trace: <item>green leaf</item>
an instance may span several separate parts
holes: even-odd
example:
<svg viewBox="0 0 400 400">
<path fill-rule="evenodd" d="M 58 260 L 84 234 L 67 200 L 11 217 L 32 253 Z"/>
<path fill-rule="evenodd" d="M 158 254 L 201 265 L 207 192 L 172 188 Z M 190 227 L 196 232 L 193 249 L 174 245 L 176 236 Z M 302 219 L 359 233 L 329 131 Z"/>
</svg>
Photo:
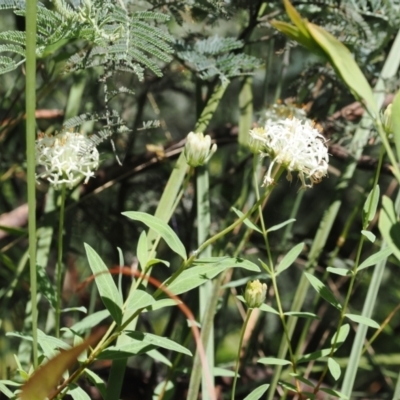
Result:
<svg viewBox="0 0 400 400">
<path fill-rule="evenodd" d="M 307 279 L 308 279 L 310 283 L 319 294 L 319 295 L 327 301 L 333 306 L 339 310 L 343 309 L 342 308 L 341 304 L 338 302 L 332 292 L 317 278 L 309 273 L 305 273 L 305 275 Z"/>
<path fill-rule="evenodd" d="M 339 399 L 348 400 L 349 398 L 347 396 L 336 390 L 331 389 L 323 387 L 320 387 L 320 391 L 330 394 L 330 395 L 338 397 Z"/>
<path fill-rule="evenodd" d="M 315 41 L 311 36 L 306 26 L 306 21 L 302 19 L 300 15 L 288 0 L 284 0 L 284 5 L 287 13 L 290 19 L 295 26 L 293 26 L 287 23 L 273 20 L 271 23 L 274 27 L 292 39 L 295 40 L 313 52 L 323 55 L 319 47 Z"/>
<path fill-rule="evenodd" d="M 304 243 L 300 243 L 293 248 L 286 254 L 277 267 L 276 272 L 276 276 L 278 275 L 285 270 L 290 267 L 297 258 L 302 251 L 304 247 Z"/>
<path fill-rule="evenodd" d="M 378 226 L 383 238 L 391 249 L 396 258 L 400 261 L 400 225 L 394 205 L 391 199 L 386 196 L 382 196 L 382 206 Z"/>
<path fill-rule="evenodd" d="M 106 349 L 99 355 L 98 359 L 110 359 L 114 360 L 127 358 L 133 355 L 146 353 L 159 347 L 178 352 L 191 356 L 192 354 L 188 349 L 169 339 L 148 333 L 129 331 L 125 331 L 126 335 L 133 339 L 132 341 L 126 344 L 117 346 L 111 346 Z"/>
<path fill-rule="evenodd" d="M 256 362 L 268 365 L 290 365 L 291 363 L 290 361 L 282 359 L 280 359 L 272 357 L 265 357 L 260 359 Z"/>
<path fill-rule="evenodd" d="M 354 322 L 361 324 L 363 324 L 373 328 L 379 329 L 380 327 L 380 325 L 375 321 L 370 318 L 359 315 L 351 314 L 345 314 L 345 316 Z"/>
<path fill-rule="evenodd" d="M 218 367 L 214 367 L 213 370 L 213 376 L 228 377 L 233 377 L 235 376 L 235 372 L 230 369 L 227 369 Z"/>
<path fill-rule="evenodd" d="M 192 353 L 185 347 L 177 343 L 170 339 L 153 334 L 134 331 L 125 332 L 128 336 L 135 340 L 137 340 L 143 343 L 149 344 L 166 349 L 182 353 L 187 355 L 192 356 Z"/>
<path fill-rule="evenodd" d="M 91 400 L 91 398 L 89 396 L 83 389 L 76 385 L 71 385 L 69 388 L 68 393 L 72 398 L 74 400 Z"/>
<path fill-rule="evenodd" d="M 172 363 L 170 360 L 157 350 L 155 349 L 148 351 L 146 354 L 158 362 L 160 362 L 169 367 L 172 367 Z"/>
<path fill-rule="evenodd" d="M 195 262 L 195 266 L 189 268 L 179 275 L 177 279 L 171 283 L 168 287 L 169 290 L 176 295 L 189 291 L 216 277 L 221 272 L 229 268 L 238 267 L 253 271 L 259 272 L 260 268 L 255 264 L 250 262 L 250 261 L 239 258 L 220 258 L 216 257 L 214 258 L 200 259 Z"/>
<path fill-rule="evenodd" d="M 246 226 L 247 226 L 251 229 L 260 233 L 262 233 L 262 231 L 252 222 L 247 218 L 243 221 Z M 239 210 L 234 207 L 231 207 L 232 211 L 234 211 L 239 218 L 243 217 L 244 214 Z"/>
<path fill-rule="evenodd" d="M 376 102 L 370 85 L 358 66 L 348 48 L 327 31 L 320 27 L 311 23 L 307 22 L 306 25 L 309 32 L 315 41 L 325 53 L 338 74 L 343 80 L 355 96 L 360 100 L 364 101 L 369 110 L 372 115 L 377 116 L 379 114 Z"/>
<path fill-rule="evenodd" d="M 83 306 L 79 306 L 75 307 L 69 307 L 61 310 L 61 313 L 72 312 L 81 312 L 85 314 L 87 313 L 87 308 Z"/>
<path fill-rule="evenodd" d="M 331 340 L 331 346 L 336 340 L 336 349 L 337 349 L 344 343 L 350 331 L 350 325 L 348 324 L 343 324 L 340 329 L 338 333 L 337 333 L 333 336 Z M 338 335 L 337 341 L 335 338 L 336 334 Z"/>
<path fill-rule="evenodd" d="M 271 231 L 276 231 L 287 225 L 296 221 L 297 220 L 293 218 L 279 224 L 275 225 L 268 229 L 267 230 L 268 233 L 273 232 Z"/>
<path fill-rule="evenodd" d="M 85 248 L 91 270 L 94 275 L 96 284 L 100 294 L 100 296 L 105 306 L 108 310 L 116 323 L 120 325 L 122 321 L 122 310 L 123 302 L 122 297 L 117 288 L 110 272 L 98 254 L 97 254 L 92 247 L 85 243 Z"/>
<path fill-rule="evenodd" d="M 50 359 L 54 357 L 59 353 L 59 349 L 67 350 L 72 347 L 66 343 L 62 340 L 52 336 L 47 335 L 42 331 L 39 328 L 37 332 L 38 334 L 38 342 L 42 349 L 46 357 Z"/>
<path fill-rule="evenodd" d="M 176 234 L 173 230 L 167 223 L 160 219 L 154 216 L 142 212 L 138 212 L 130 211 L 121 214 L 133 220 L 142 222 L 146 225 L 151 229 L 159 234 L 164 240 L 171 249 L 179 255 L 185 260 L 187 259 L 186 251 L 184 246 Z"/>
<path fill-rule="evenodd" d="M 0 392 L 4 394 L 7 398 L 11 398 L 15 396 L 14 395 L 13 392 L 9 389 L 7 387 L 4 383 L 7 381 L 0 381 Z"/>
<path fill-rule="evenodd" d="M 392 105 L 391 122 L 391 123 L 393 134 L 397 155 L 397 160 L 400 160 L 400 92 L 399 90 L 394 98 Z"/>
<path fill-rule="evenodd" d="M 304 383 L 312 388 L 316 387 L 315 386 L 315 384 L 311 381 L 296 373 L 291 373 L 289 374 L 298 380 Z"/>
<path fill-rule="evenodd" d="M 95 386 L 98 389 L 102 396 L 102 398 L 105 398 L 106 394 L 106 386 L 104 380 L 101 378 L 94 372 L 88 368 L 86 368 L 85 367 L 84 372 L 88 378 Z"/>
<path fill-rule="evenodd" d="M 313 360 L 317 360 L 319 359 L 327 356 L 330 355 L 332 350 L 329 348 L 325 349 L 323 349 L 304 355 L 297 360 L 297 363 L 301 363 L 308 362 Z"/>
<path fill-rule="evenodd" d="M 127 319 L 131 317 L 134 313 L 140 309 L 145 308 L 154 304 L 155 300 L 151 295 L 146 292 L 142 290 L 136 290 L 131 291 L 126 302 L 126 306 L 123 318 L 123 323 L 125 323 Z"/>
<path fill-rule="evenodd" d="M 285 312 L 284 315 L 289 316 L 291 316 L 299 318 L 318 319 L 321 319 L 315 314 L 310 312 Z"/>
<path fill-rule="evenodd" d="M 387 247 L 383 249 L 372 255 L 365 260 L 358 266 L 357 271 L 373 266 L 377 264 L 381 261 L 389 257 L 393 252 L 391 248 Z"/>
<path fill-rule="evenodd" d="M 98 360 L 121 360 L 126 359 L 135 355 L 148 353 L 156 348 L 156 346 L 147 343 L 135 342 L 130 342 L 124 345 L 114 346 L 110 346 L 101 352 L 97 357 Z"/>
<path fill-rule="evenodd" d="M 148 254 L 147 244 L 148 246 L 146 230 L 144 231 L 140 234 L 137 246 L 137 257 L 142 270 L 143 271 L 144 271 L 147 265 L 149 253 Z"/>
<path fill-rule="evenodd" d="M 362 229 L 361 234 L 365 237 L 372 243 L 374 243 L 376 239 L 376 237 L 371 231 L 363 230 Z"/>
<path fill-rule="evenodd" d="M 178 304 L 177 300 L 169 298 L 163 298 L 165 299 L 157 300 L 155 303 L 148 307 L 146 307 L 146 311 L 154 311 L 165 307 L 176 306 L 176 305 L 181 303 L 180 301 Z"/>
<path fill-rule="evenodd" d="M 62 330 L 66 330 L 69 329 L 77 333 L 78 334 L 82 334 L 98 325 L 105 319 L 110 316 L 110 314 L 108 310 L 103 310 L 96 312 L 84 318 L 69 328 L 62 328 Z"/>
<path fill-rule="evenodd" d="M 49 276 L 44 268 L 38 266 L 37 270 L 38 288 L 38 292 L 42 294 L 49 302 L 52 308 L 55 309 L 57 306 L 57 300 L 55 291 L 53 285 L 50 281 Z"/>
<path fill-rule="evenodd" d="M 379 185 L 377 185 L 372 189 L 367 198 L 363 208 L 363 216 L 364 226 L 367 226 L 368 223 L 372 221 L 375 216 L 378 203 L 380 195 L 380 189 Z"/>
<path fill-rule="evenodd" d="M 244 400 L 257 400 L 261 398 L 266 392 L 268 389 L 270 385 L 271 384 L 264 384 L 253 390 L 250 394 L 246 396 Z"/>
<path fill-rule="evenodd" d="M 340 378 L 341 374 L 341 369 L 339 364 L 331 357 L 329 357 L 328 360 L 328 367 L 330 372 L 332 376 L 336 381 Z"/>
<path fill-rule="evenodd" d="M 268 305 L 263 303 L 259 308 L 262 311 L 269 312 L 274 314 L 279 315 L 279 312 L 277 311 L 272 307 Z M 241 296 L 243 300 L 243 302 L 245 302 L 243 297 Z M 238 297 L 239 299 L 239 296 Z"/>
<path fill-rule="evenodd" d="M 327 269 L 326 270 L 331 273 L 342 276 L 346 276 L 350 274 L 351 274 L 351 270 L 345 268 L 327 267 Z"/>
</svg>

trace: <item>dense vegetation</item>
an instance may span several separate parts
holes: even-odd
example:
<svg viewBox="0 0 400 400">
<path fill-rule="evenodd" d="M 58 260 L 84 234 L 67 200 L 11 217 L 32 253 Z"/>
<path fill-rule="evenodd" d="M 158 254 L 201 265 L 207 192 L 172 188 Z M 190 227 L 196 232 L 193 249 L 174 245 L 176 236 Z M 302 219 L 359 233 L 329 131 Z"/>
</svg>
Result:
<svg viewBox="0 0 400 400">
<path fill-rule="evenodd" d="M 400 292 L 398 216 L 399 212 L 400 99 L 383 115 L 399 88 L 400 46 L 399 42 L 400 6 L 398 1 L 333 0 L 292 2 L 299 16 L 287 1 L 162 1 L 56 0 L 37 4 L 37 18 L 23 1 L 0 0 L 0 398 L 12 398 L 35 368 L 89 336 L 80 351 L 100 340 L 96 352 L 81 357 L 76 380 L 55 375 L 58 399 L 68 394 L 75 399 L 194 398 L 244 398 L 259 387 L 249 398 L 349 398 L 400 399 L 399 299 Z M 269 128 L 294 118 L 313 130 L 318 147 L 330 154 L 327 175 L 315 169 L 299 167 L 278 161 L 268 170 L 280 152 L 265 145 Z M 78 164 L 84 160 L 90 170 L 84 177 L 49 171 L 56 147 L 70 141 Z M 207 142 L 204 165 L 191 164 L 185 139 L 190 131 L 208 133 L 217 149 Z M 189 314 L 177 306 L 177 294 L 211 338 L 206 346 L 208 368 L 194 357 L 199 345 L 192 334 Z M 252 304 L 245 294 L 246 284 L 257 279 L 267 284 L 266 301 Z M 37 24 L 35 48 L 28 47 L 34 20 Z M 207 375 L 211 375 L 216 397 L 208 390 Z M 36 180 L 28 157 L 36 158 Z M 301 138 L 296 146 L 303 153 L 308 150 Z M 36 205 L 29 197 L 29 188 L 35 188 Z M 90 337 L 90 331 L 99 325 L 104 329 Z M 285 179 L 285 168 L 292 171 L 292 181 Z M 33 132 L 37 145 L 28 142 L 29 132 Z M 35 123 L 28 107 L 34 107 Z M 162 281 L 169 289 L 159 289 Z"/>
</svg>

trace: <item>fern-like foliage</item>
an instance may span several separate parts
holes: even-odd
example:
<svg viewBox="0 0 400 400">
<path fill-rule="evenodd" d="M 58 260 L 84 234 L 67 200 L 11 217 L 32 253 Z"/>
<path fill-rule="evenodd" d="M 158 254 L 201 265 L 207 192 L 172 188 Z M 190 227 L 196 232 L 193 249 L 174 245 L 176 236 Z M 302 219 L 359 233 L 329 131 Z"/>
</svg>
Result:
<svg viewBox="0 0 400 400">
<path fill-rule="evenodd" d="M 52 4 L 54 8 L 50 10 L 42 4 L 38 4 L 37 29 L 38 33 L 37 42 L 37 58 L 43 58 L 53 53 L 66 43 L 81 40 L 86 41 L 89 45 L 84 46 L 85 50 L 71 57 L 68 62 L 66 68 L 67 72 L 98 66 L 104 66 L 111 70 L 122 70 L 134 73 L 142 80 L 145 67 L 149 69 L 158 76 L 162 75 L 162 63 L 170 62 L 173 49 L 170 44 L 172 38 L 163 27 L 170 17 L 158 12 L 144 11 L 130 13 L 116 2 L 111 0 L 83 0 L 76 6 L 71 5 L 62 0 L 53 0 Z M 0 73 L 4 73 L 16 68 L 25 61 L 25 33 L 14 31 L 0 32 L 0 42 L 6 43 L 0 46 L 0 53 L 13 53 L 13 58 L 7 55 L 0 58 Z M 16 15 L 25 16 L 25 2 L 18 0 L 0 0 L 0 9 L 12 9 Z"/>
<path fill-rule="evenodd" d="M 245 46 L 242 41 L 231 38 L 222 38 L 218 36 L 213 36 L 206 39 L 202 39 L 196 40 L 192 43 L 177 42 L 177 55 L 187 66 L 198 73 L 199 77 L 205 80 L 218 76 L 224 84 L 228 82 L 230 78 L 242 75 L 250 74 L 261 65 L 261 61 L 255 57 L 237 52 Z"/>
</svg>

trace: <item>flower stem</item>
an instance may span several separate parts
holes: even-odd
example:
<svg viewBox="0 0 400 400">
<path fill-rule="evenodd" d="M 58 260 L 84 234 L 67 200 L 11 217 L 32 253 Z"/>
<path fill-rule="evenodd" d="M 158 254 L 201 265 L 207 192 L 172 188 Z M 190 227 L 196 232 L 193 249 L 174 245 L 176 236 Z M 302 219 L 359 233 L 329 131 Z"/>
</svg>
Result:
<svg viewBox="0 0 400 400">
<path fill-rule="evenodd" d="M 32 314 L 33 362 L 34 369 L 38 366 L 38 353 L 37 322 L 38 318 L 37 301 L 37 277 L 36 254 L 36 240 L 37 236 L 36 231 L 36 207 L 35 150 L 36 128 L 35 112 L 36 110 L 36 30 L 37 0 L 31 0 L 26 3 L 26 142 L 27 164 L 27 179 L 28 215 L 29 249 L 30 277 L 30 286 L 32 310 Z"/>
<path fill-rule="evenodd" d="M 56 312 L 55 329 L 55 333 L 56 337 L 60 337 L 60 327 L 61 311 L 62 289 L 62 269 L 63 247 L 63 235 L 64 225 L 65 209 L 66 189 L 66 185 L 64 182 L 61 189 L 60 204 L 60 216 L 58 236 L 58 252 L 57 256 L 56 279 L 56 307 L 55 314 Z"/>
<path fill-rule="evenodd" d="M 236 360 L 235 373 L 232 390 L 231 396 L 231 400 L 234 400 L 237 381 L 240 363 L 240 360 L 242 345 L 244 337 L 248 323 L 253 310 L 252 308 L 248 308 L 246 316 L 246 318 L 242 327 L 238 349 L 238 352 Z"/>
</svg>

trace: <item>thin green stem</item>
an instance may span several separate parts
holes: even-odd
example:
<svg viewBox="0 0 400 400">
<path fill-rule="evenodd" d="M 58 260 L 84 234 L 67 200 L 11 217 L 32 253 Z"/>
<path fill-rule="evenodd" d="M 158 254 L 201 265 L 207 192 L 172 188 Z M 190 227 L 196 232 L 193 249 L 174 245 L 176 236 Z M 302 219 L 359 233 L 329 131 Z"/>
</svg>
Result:
<svg viewBox="0 0 400 400">
<path fill-rule="evenodd" d="M 254 309 L 250 308 L 247 311 L 246 318 L 242 326 L 239 343 L 237 356 L 236 360 L 235 373 L 232 389 L 231 398 L 231 400 L 235 400 L 235 394 L 238 375 L 240 363 L 240 359 L 242 346 L 244 337 L 248 323 L 250 319 L 253 310 Z"/>
<path fill-rule="evenodd" d="M 61 188 L 60 203 L 60 212 L 58 238 L 58 252 L 57 256 L 56 279 L 56 308 L 55 312 L 56 316 L 55 323 L 55 332 L 56 338 L 60 336 L 61 313 L 62 291 L 62 282 L 63 268 L 62 264 L 63 256 L 63 240 L 64 224 L 65 212 L 66 188 L 66 184 L 64 183 Z"/>
<path fill-rule="evenodd" d="M 209 235 L 211 222 L 209 188 L 209 173 L 206 165 L 197 168 L 196 180 L 197 214 L 197 234 L 198 247 L 202 244 Z M 202 398 L 206 400 L 210 398 L 207 389 L 207 377 L 210 371 L 214 386 L 214 376 L 212 372 L 214 368 L 214 340 L 208 340 L 207 344 L 203 343 L 206 353 L 209 371 L 207 371 L 198 362 L 197 368 L 193 368 L 189 386 L 193 383 L 194 388 L 193 393 L 198 391 L 198 384 L 201 376 L 202 388 Z M 203 325 L 207 309 L 209 306 L 209 300 L 212 295 L 212 282 L 208 281 L 199 288 L 199 300 L 200 322 Z M 199 255 L 205 257 L 211 257 L 212 253 L 210 245 Z M 213 317 L 209 323 L 207 335 L 213 337 L 214 333 L 213 324 Z"/>
<path fill-rule="evenodd" d="M 343 324 L 345 317 L 346 312 L 348 307 L 355 282 L 357 274 L 357 269 L 359 265 L 362 253 L 363 245 L 365 241 L 364 235 L 361 235 L 352 272 L 350 281 L 345 300 L 341 311 L 336 333 L 331 348 L 330 357 L 332 357 L 335 351 L 337 346 L 337 342 L 339 338 L 339 333 L 340 329 Z M 383 162 L 385 151 L 383 145 L 380 150 L 380 154 L 378 164 L 375 175 L 373 187 L 373 191 L 377 190 L 377 184 Z M 328 371 L 328 365 L 326 365 L 322 373 L 314 390 L 314 393 L 317 393 Z M 363 230 L 367 229 L 369 222 L 370 218 L 366 218 L 363 222 Z M 367 216 L 369 216 L 371 212 L 372 202 L 370 202 L 369 207 L 367 211 Z"/>
<path fill-rule="evenodd" d="M 38 318 L 37 299 L 37 278 L 36 255 L 36 191 L 35 166 L 36 168 L 35 155 L 36 123 L 35 117 L 36 105 L 36 30 L 37 0 L 31 0 L 26 3 L 26 142 L 27 164 L 27 186 L 28 210 L 28 223 L 30 267 L 30 286 L 32 309 L 32 326 L 33 348 L 33 364 L 35 368 L 38 366 L 38 344 L 37 335 L 38 327 L 37 322 Z"/>
</svg>

